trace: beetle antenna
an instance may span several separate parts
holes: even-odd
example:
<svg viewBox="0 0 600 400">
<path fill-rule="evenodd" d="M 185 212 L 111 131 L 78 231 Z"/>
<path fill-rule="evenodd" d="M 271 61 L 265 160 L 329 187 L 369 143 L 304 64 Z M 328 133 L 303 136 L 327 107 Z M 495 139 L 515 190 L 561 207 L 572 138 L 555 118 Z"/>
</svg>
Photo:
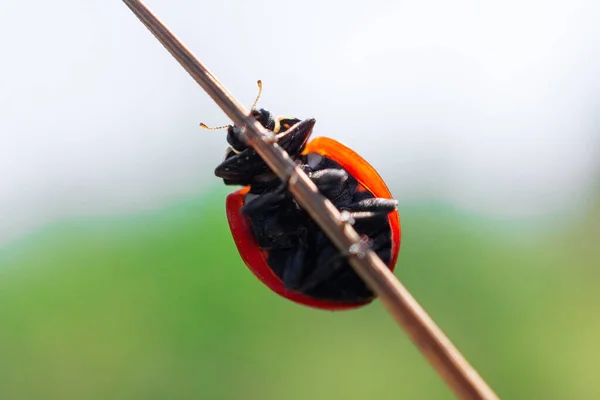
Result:
<svg viewBox="0 0 600 400">
<path fill-rule="evenodd" d="M 252 105 L 251 110 L 254 110 L 258 102 L 262 92 L 262 82 L 263 81 L 259 80 L 257 82 L 258 90 L 259 88 L 258 94 L 253 104 Z"/>
<path fill-rule="evenodd" d="M 252 105 L 251 110 L 254 110 L 259 100 L 262 93 L 262 81 L 258 79 L 257 84 L 259 90 L 256 98 L 253 104 Z M 227 128 L 231 125 L 226 125 L 215 127 L 210 127 L 203 123 L 200 123 L 200 125 L 203 129 L 210 130 L 218 130 L 226 128 Z"/>
<path fill-rule="evenodd" d="M 215 127 L 210 127 L 203 123 L 198 124 L 204 129 L 209 130 L 218 130 L 226 128 L 227 128 L 231 125 L 226 125 Z"/>
</svg>

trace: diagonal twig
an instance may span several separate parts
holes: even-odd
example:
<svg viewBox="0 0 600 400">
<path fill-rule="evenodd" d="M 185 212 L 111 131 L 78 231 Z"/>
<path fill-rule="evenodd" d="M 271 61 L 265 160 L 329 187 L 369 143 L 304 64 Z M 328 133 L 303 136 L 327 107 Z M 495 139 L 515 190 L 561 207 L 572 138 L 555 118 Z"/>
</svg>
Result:
<svg viewBox="0 0 600 400">
<path fill-rule="evenodd" d="M 122 0 L 191 76 L 198 83 L 237 126 L 241 127 L 250 144 L 282 181 L 287 181 L 290 192 L 340 250 L 352 253 L 354 249 L 362 249 L 359 236 L 350 224 L 344 222 L 338 210 L 323 196 L 319 193 L 316 187 L 303 171 L 293 162 L 285 151 L 273 141 L 273 135 L 267 131 L 253 118 L 249 117 L 249 113 L 165 25 L 139 0 Z M 388 310 L 460 399 L 474 399 L 497 400 L 497 396 L 454 346 L 407 290 L 373 251 L 366 249 L 355 253 L 349 260 L 351 265 L 372 290 L 377 294 Z"/>
</svg>

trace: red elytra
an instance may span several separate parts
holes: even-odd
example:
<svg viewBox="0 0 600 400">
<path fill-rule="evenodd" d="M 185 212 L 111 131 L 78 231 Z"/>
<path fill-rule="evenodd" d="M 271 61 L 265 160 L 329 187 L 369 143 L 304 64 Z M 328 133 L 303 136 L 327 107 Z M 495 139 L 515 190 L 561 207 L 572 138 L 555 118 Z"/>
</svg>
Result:
<svg viewBox="0 0 600 400">
<path fill-rule="evenodd" d="M 249 186 L 228 195 L 226 202 L 226 209 L 229 226 L 240 255 L 249 269 L 253 272 L 255 276 L 273 291 L 285 298 L 303 305 L 324 310 L 346 310 L 361 307 L 372 301 L 351 304 L 319 300 L 303 294 L 286 289 L 280 278 L 272 271 L 267 262 L 268 251 L 260 249 L 254 238 L 248 218 L 242 214 L 240 210 L 244 203 L 244 196 L 249 190 Z M 302 154 L 315 153 L 337 162 L 365 188 L 371 192 L 375 197 L 392 199 L 392 195 L 381 177 L 371 165 L 353 150 L 330 138 L 324 137 L 318 137 L 307 144 Z M 388 214 L 392 238 L 392 256 L 390 260 L 389 268 L 393 272 L 398 256 L 401 239 L 401 231 L 399 214 L 397 210 Z"/>
</svg>

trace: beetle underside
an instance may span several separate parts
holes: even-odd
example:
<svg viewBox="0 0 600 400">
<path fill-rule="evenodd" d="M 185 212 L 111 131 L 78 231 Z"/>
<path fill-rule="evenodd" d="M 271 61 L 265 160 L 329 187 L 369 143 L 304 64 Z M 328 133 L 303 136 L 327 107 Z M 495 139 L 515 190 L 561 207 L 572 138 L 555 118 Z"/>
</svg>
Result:
<svg viewBox="0 0 600 400">
<path fill-rule="evenodd" d="M 340 302 L 364 302 L 373 298 L 373 294 L 349 264 L 346 255 L 341 253 L 306 212 L 300 208 L 292 196 L 278 188 L 259 187 L 252 187 L 246 197 L 246 204 L 242 211 L 248 216 L 257 242 L 263 250 L 269 250 L 268 261 L 269 266 L 289 290 L 300 292 L 317 299 Z M 378 255 L 384 263 L 389 264 L 391 256 L 391 231 L 386 214 L 395 208 L 395 201 L 387 199 L 376 199 L 369 191 L 360 191 L 358 182 L 346 173 L 340 165 L 331 160 L 319 156 L 321 161 L 315 168 L 303 163 L 304 169 L 317 185 L 319 191 L 331 201 L 339 210 L 351 212 L 356 216 L 366 213 L 366 218 L 355 218 L 354 227 L 358 233 L 369 238 L 369 245 Z M 266 204 L 262 201 L 266 196 L 275 202 Z M 305 162 L 311 155 L 299 159 Z"/>
<path fill-rule="evenodd" d="M 340 252 L 307 213 L 297 203 L 287 189 L 287 185 L 277 178 L 254 150 L 244 145 L 236 127 L 229 127 L 228 140 L 232 147 L 225 159 L 216 169 L 215 174 L 223 179 L 225 184 L 251 186 L 245 197 L 242 212 L 249 219 L 256 242 L 262 250 L 268 251 L 267 262 L 269 267 L 281 280 L 288 290 L 302 293 L 316 299 L 335 302 L 354 303 L 367 302 L 373 298 L 373 294 L 348 263 L 347 255 Z M 288 119 L 286 121 L 296 123 L 291 128 L 286 124 L 282 124 L 286 130 L 279 135 L 278 142 L 313 181 L 321 193 L 326 197 L 341 211 L 347 211 L 357 232 L 368 240 L 368 244 L 388 266 L 392 255 L 392 236 L 387 214 L 396 210 L 397 202 L 391 199 L 377 198 L 365 188 L 338 163 L 317 153 L 301 154 L 316 122 L 312 119 L 301 121 Z M 268 129 L 281 125 L 279 118 L 275 124 L 268 111 L 262 109 L 253 111 L 255 118 Z"/>
</svg>

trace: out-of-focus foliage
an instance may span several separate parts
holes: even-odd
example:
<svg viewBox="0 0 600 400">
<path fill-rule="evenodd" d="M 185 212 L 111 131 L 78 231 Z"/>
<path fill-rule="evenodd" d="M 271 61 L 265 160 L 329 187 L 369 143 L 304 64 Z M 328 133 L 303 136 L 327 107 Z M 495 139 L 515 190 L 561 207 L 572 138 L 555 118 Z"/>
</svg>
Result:
<svg viewBox="0 0 600 400">
<path fill-rule="evenodd" d="M 137 217 L 62 222 L 0 252 L 0 399 L 12 399 L 450 399 L 454 397 L 378 302 L 359 311 L 331 313 L 300 307 L 271 293 L 243 266 L 228 230 L 220 194 L 208 199 Z M 600 399 L 597 372 L 600 368 L 599 269 L 599 208 L 592 208 L 585 218 L 545 221 L 538 231 L 526 228 L 536 224 L 516 224 L 478 219 L 434 204 L 401 208 L 403 239 L 397 275 L 503 399 Z"/>
</svg>

